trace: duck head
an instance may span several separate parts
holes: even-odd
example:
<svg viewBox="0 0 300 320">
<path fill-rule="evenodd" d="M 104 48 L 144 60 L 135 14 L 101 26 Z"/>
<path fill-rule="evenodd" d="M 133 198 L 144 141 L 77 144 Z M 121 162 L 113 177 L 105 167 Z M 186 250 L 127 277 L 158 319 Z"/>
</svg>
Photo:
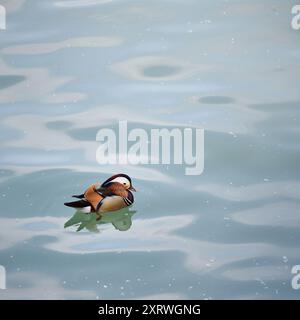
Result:
<svg viewBox="0 0 300 320">
<path fill-rule="evenodd" d="M 102 184 L 102 187 L 105 187 L 108 183 L 115 182 L 122 184 L 126 189 L 127 190 L 136 191 L 136 190 L 132 185 L 132 181 L 130 177 L 128 175 L 124 174 L 120 173 L 122 174 L 117 174 L 112 176 L 108 179 Z"/>
</svg>

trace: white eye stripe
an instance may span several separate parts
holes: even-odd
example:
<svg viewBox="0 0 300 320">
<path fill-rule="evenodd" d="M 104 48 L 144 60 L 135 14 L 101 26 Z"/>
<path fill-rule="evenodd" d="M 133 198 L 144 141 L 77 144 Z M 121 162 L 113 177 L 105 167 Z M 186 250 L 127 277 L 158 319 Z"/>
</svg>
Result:
<svg viewBox="0 0 300 320">
<path fill-rule="evenodd" d="M 127 185 L 130 185 L 130 182 L 127 178 L 123 177 L 118 177 L 114 179 L 110 182 L 116 182 Z"/>
</svg>

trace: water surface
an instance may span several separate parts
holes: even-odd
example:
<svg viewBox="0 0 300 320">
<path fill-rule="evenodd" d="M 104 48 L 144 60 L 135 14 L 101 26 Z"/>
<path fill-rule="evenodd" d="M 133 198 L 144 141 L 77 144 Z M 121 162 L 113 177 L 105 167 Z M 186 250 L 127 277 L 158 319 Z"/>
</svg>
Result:
<svg viewBox="0 0 300 320">
<path fill-rule="evenodd" d="M 193 299 L 299 299 L 300 293 L 291 287 L 291 267 L 300 263 L 300 200 L 299 141 L 300 97 L 299 82 L 300 60 L 299 32 L 290 28 L 292 1 L 263 0 L 210 1 L 187 0 L 183 1 L 55 0 L 10 0 L 1 2 L 7 7 L 7 29 L 0 32 L 0 204 L 0 262 L 7 270 L 7 289 L 0 292 L 0 299 L 140 299 L 144 298 Z M 100 166 L 96 161 L 96 133 L 101 128 L 115 128 L 120 120 L 128 120 L 130 126 L 146 129 L 166 127 L 205 128 L 205 170 L 201 176 L 185 176 L 183 166 Z M 120 213 L 98 224 L 78 216 L 81 224 L 64 229 L 64 224 L 76 213 L 62 204 L 92 183 L 103 180 L 115 172 L 125 172 L 131 176 L 138 191 L 131 212 Z"/>
</svg>

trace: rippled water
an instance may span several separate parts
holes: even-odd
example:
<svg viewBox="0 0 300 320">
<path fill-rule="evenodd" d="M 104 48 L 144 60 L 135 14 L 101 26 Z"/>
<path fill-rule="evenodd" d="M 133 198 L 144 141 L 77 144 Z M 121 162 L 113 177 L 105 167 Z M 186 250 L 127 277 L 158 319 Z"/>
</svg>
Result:
<svg viewBox="0 0 300 320">
<path fill-rule="evenodd" d="M 290 28 L 292 1 L 259 0 L 239 1 L 157 0 L 152 1 L 84 0 L 1 0 L 7 10 L 7 29 L 0 32 L 0 140 L 1 144 L 0 171 L 1 194 L 0 229 L 0 262 L 7 271 L 7 290 L 0 290 L 0 298 L 47 299 L 176 298 L 225 299 L 300 298 L 300 292 L 291 288 L 291 267 L 300 263 L 300 205 L 299 136 L 300 100 L 299 80 L 300 60 L 299 32 Z M 205 170 L 201 176 L 185 176 L 183 166 L 100 166 L 96 161 L 96 133 L 100 128 L 116 126 L 118 121 L 125 119 L 134 127 L 149 129 L 155 127 L 197 127 L 205 129 Z M 79 193 L 89 184 L 106 179 L 109 175 L 121 171 L 131 175 L 137 189 L 136 200 L 130 211 L 120 212 L 97 224 L 77 214 L 73 218 L 83 230 L 76 232 L 78 225 L 64 229 L 64 225 L 75 212 L 63 205 L 70 195 Z"/>
</svg>

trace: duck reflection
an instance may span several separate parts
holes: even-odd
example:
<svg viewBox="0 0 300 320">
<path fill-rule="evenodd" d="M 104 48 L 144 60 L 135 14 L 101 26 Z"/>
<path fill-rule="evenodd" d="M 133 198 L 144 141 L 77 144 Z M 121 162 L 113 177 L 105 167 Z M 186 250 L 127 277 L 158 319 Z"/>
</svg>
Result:
<svg viewBox="0 0 300 320">
<path fill-rule="evenodd" d="M 65 223 L 64 228 L 67 228 L 73 226 L 77 226 L 77 232 L 85 228 L 86 229 L 91 232 L 99 232 L 98 225 L 111 223 L 117 230 L 121 231 L 125 231 L 129 230 L 132 224 L 132 216 L 138 211 L 134 210 L 131 210 L 127 207 L 118 211 L 111 212 L 107 212 L 102 214 L 100 220 L 98 215 L 95 213 L 91 213 L 87 214 L 87 213 L 79 210 L 75 212 L 73 216 Z"/>
</svg>

